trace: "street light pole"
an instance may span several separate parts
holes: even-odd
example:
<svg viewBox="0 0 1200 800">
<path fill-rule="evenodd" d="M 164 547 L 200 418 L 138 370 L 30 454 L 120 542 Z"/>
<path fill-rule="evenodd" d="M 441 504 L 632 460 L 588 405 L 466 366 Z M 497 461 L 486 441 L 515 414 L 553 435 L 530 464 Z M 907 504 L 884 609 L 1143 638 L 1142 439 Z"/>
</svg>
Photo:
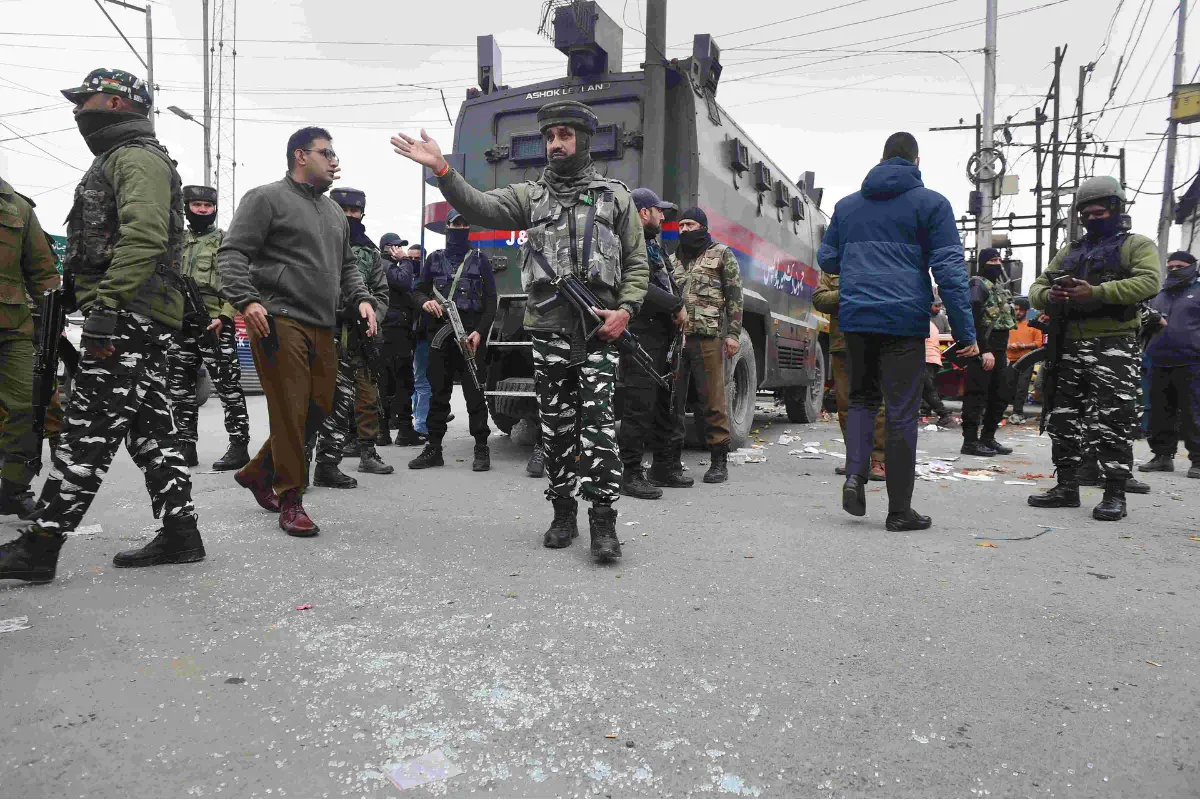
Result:
<svg viewBox="0 0 1200 800">
<path fill-rule="evenodd" d="M 211 101 L 210 68 L 209 19 L 208 12 L 209 4 L 208 0 L 202 0 L 202 21 L 203 90 L 204 163 L 205 186 L 212 186 L 211 151 Z"/>
<path fill-rule="evenodd" d="M 204 156 L 205 186 L 211 186 L 211 170 L 210 151 L 208 147 L 208 143 L 210 138 L 210 130 L 209 126 L 196 119 L 193 115 L 182 109 L 177 106 L 167 106 L 167 110 L 179 117 L 188 121 L 191 121 L 201 126 L 204 132 L 205 148 Z"/>
<path fill-rule="evenodd" d="M 987 0 L 984 59 L 985 69 L 979 164 L 979 187 L 981 194 L 981 209 L 978 222 L 977 253 L 992 246 L 993 210 L 995 183 L 995 174 L 992 150 L 994 146 L 993 132 L 995 109 L 996 73 L 997 13 L 998 0 Z"/>
<path fill-rule="evenodd" d="M 1164 265 L 1168 251 L 1169 234 L 1174 214 L 1174 191 L 1178 122 L 1172 118 L 1168 124 L 1164 176 L 1163 195 L 1158 232 L 1158 249 Z M 1172 90 L 1172 103 L 1183 79 L 1185 64 L 1184 49 L 1187 13 L 1187 0 L 1180 0 L 1180 5 L 1178 10 L 1177 33 Z"/>
</svg>

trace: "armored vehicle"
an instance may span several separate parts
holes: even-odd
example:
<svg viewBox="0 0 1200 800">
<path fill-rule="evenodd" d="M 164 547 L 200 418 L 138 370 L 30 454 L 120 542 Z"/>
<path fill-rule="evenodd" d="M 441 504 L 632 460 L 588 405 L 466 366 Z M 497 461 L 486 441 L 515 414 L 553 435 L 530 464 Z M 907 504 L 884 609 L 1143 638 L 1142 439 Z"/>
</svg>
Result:
<svg viewBox="0 0 1200 800">
<path fill-rule="evenodd" d="M 712 238 L 732 248 L 741 267 L 744 290 L 744 324 L 740 351 L 725 367 L 733 444 L 741 447 L 752 428 L 757 393 L 772 393 L 785 402 L 789 420 L 808 423 L 819 418 L 827 365 L 822 330 L 824 321 L 812 308 L 811 297 L 820 275 L 815 253 L 826 225 L 812 171 L 794 183 L 748 136 L 715 100 L 721 75 L 720 50 L 709 35 L 696 35 L 691 58 L 665 60 L 665 0 L 651 0 L 648 12 L 646 65 L 637 71 L 622 70 L 622 30 L 591 0 L 547 3 L 543 27 L 568 59 L 568 76 L 517 88 L 501 84 L 501 54 L 492 36 L 479 36 L 479 87 L 470 89 L 456 121 L 450 163 L 481 191 L 538 178 L 546 163 L 545 148 L 535 117 L 539 107 L 555 98 L 574 98 L 591 105 L 602 123 L 590 146 L 598 171 L 631 187 L 648 186 L 681 209 L 698 205 L 706 211 Z M 490 257 L 498 276 L 499 310 L 487 343 L 486 390 L 495 424 L 507 431 L 520 419 L 536 419 L 531 341 L 521 326 L 525 297 L 519 281 L 526 237 L 523 231 L 475 230 L 470 239 Z M 426 207 L 426 228 L 441 233 L 448 207 L 444 201 Z M 678 226 L 668 221 L 662 236 L 668 252 L 677 245 Z"/>
</svg>

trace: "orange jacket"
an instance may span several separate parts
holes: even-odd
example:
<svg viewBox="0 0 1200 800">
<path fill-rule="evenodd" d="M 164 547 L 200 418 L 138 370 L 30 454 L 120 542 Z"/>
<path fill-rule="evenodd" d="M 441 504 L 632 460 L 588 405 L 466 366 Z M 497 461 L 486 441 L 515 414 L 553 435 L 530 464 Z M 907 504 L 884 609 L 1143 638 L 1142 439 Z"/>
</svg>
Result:
<svg viewBox="0 0 1200 800">
<path fill-rule="evenodd" d="M 929 337 L 925 340 L 926 358 L 926 364 L 942 365 L 942 356 L 940 346 L 939 332 L 935 323 L 931 321 Z"/>
<path fill-rule="evenodd" d="M 1043 344 L 1043 332 L 1030 326 L 1028 320 L 1021 320 L 1016 329 L 1010 332 L 1007 354 L 1009 364 L 1014 363 L 1022 357 Z M 1033 348 L 1022 348 L 1022 345 L 1037 345 Z"/>
</svg>

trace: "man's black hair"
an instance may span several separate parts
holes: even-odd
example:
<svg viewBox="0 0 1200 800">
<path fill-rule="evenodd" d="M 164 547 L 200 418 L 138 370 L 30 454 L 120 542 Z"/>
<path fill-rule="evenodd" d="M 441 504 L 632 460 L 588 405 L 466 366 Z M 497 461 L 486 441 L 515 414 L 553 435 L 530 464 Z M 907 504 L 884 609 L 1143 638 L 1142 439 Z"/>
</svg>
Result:
<svg viewBox="0 0 1200 800">
<path fill-rule="evenodd" d="M 915 137 L 907 132 L 898 132 L 893 134 L 886 140 L 882 156 L 883 160 L 898 157 L 914 163 L 919 155 L 918 143 Z"/>
<path fill-rule="evenodd" d="M 305 127 L 292 134 L 288 141 L 287 150 L 287 164 L 289 172 L 295 167 L 295 150 L 308 150 L 316 139 L 325 139 L 332 142 L 332 137 L 325 129 L 318 127 Z"/>
<path fill-rule="evenodd" d="M 1030 310 L 1031 306 L 1030 302 L 1027 298 L 1023 297 L 1019 297 L 1012 300 L 1015 306 L 1027 311 Z"/>
</svg>

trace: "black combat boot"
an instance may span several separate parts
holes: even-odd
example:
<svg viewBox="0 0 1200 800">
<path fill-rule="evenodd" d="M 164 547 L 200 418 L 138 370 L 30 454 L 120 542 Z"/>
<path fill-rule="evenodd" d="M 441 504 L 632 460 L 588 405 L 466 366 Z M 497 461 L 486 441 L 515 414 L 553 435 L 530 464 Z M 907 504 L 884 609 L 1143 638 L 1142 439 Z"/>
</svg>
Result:
<svg viewBox="0 0 1200 800">
<path fill-rule="evenodd" d="M 34 512 L 36 505 L 33 494 L 29 487 L 6 479 L 0 479 L 0 516 L 7 515 L 15 515 L 24 520 L 30 519 Z"/>
<path fill-rule="evenodd" d="M 385 475 L 394 473 L 394 467 L 384 463 L 378 454 L 374 444 L 370 442 L 360 442 L 360 448 L 361 452 L 359 464 L 357 471 L 364 473 Z"/>
<path fill-rule="evenodd" d="M 989 457 L 997 455 L 997 451 L 983 442 L 974 439 L 968 440 L 965 439 L 960 450 L 960 454 L 985 457 Z"/>
<path fill-rule="evenodd" d="M 843 509 L 848 513 L 854 516 L 866 516 L 866 499 L 865 495 L 866 479 L 858 475 L 848 475 L 842 489 L 842 495 Z"/>
<path fill-rule="evenodd" d="M 361 445 L 357 438 L 352 438 L 342 447 L 342 457 L 361 457 Z"/>
<path fill-rule="evenodd" d="M 703 482 L 712 484 L 725 482 L 728 478 L 728 473 L 727 458 L 729 449 L 728 445 L 718 445 L 712 449 L 710 457 L 710 465 L 703 478 Z"/>
<path fill-rule="evenodd" d="M 526 468 L 527 475 L 531 477 L 540 478 L 544 476 L 544 451 L 540 442 L 535 445 L 528 462 Z"/>
<path fill-rule="evenodd" d="M 490 457 L 490 449 L 486 443 L 477 443 L 474 445 L 472 471 L 478 472 L 489 471 L 491 466 Z"/>
<path fill-rule="evenodd" d="M 198 466 L 197 446 L 195 442 L 181 442 L 179 448 L 187 467 L 192 467 Z"/>
<path fill-rule="evenodd" d="M 1079 484 L 1077 480 L 1077 472 L 1072 468 L 1059 468 L 1057 474 L 1057 485 L 1043 493 L 1029 496 L 1027 502 L 1029 506 L 1044 508 L 1059 508 L 1063 507 L 1078 508 L 1080 504 Z"/>
<path fill-rule="evenodd" d="M 1131 476 L 1125 480 L 1125 489 L 1126 493 L 1143 494 L 1148 494 L 1152 491 L 1149 484 L 1139 481 Z"/>
<path fill-rule="evenodd" d="M 312 485 L 319 487 L 342 489 L 355 489 L 358 485 L 356 479 L 343 473 L 337 464 L 328 464 L 317 462 Z"/>
<path fill-rule="evenodd" d="M 617 536 L 616 527 L 617 511 L 610 506 L 595 504 L 589 510 L 589 521 L 591 540 L 591 553 L 593 557 L 602 562 L 618 559 L 622 557 L 620 541 Z"/>
<path fill-rule="evenodd" d="M 1093 510 L 1092 515 L 1094 519 L 1101 521 L 1118 521 L 1127 516 L 1125 480 L 1106 481 L 1104 494 L 1102 500 Z"/>
<path fill-rule="evenodd" d="M 442 448 L 440 444 L 427 443 L 421 453 L 407 464 L 409 469 L 421 469 L 444 466 L 444 462 Z"/>
<path fill-rule="evenodd" d="M 205 558 L 205 551 L 195 516 L 186 515 L 164 518 L 162 527 L 155 538 L 145 546 L 139 549 L 120 552 L 113 557 L 114 567 L 144 567 L 162 564 L 199 562 Z"/>
<path fill-rule="evenodd" d="M 638 465 L 633 467 L 626 466 L 623 471 L 621 489 L 621 494 L 641 499 L 658 499 L 662 497 L 662 489 L 650 484 L 647 480 L 642 468 Z"/>
<path fill-rule="evenodd" d="M 375 438 L 374 443 L 377 447 L 382 446 L 388 446 L 392 445 L 392 439 L 390 431 L 388 427 L 382 424 L 380 426 L 379 432 Z"/>
<path fill-rule="evenodd" d="M 554 516 L 550 526 L 544 535 L 543 545 L 548 548 L 564 548 L 570 545 L 572 540 L 578 536 L 577 516 L 578 504 L 576 499 L 556 497 L 552 501 Z"/>
<path fill-rule="evenodd" d="M 1076 476 L 1078 486 L 1100 486 L 1104 485 L 1104 478 L 1101 472 L 1098 460 L 1085 460 L 1077 471 Z"/>
<path fill-rule="evenodd" d="M 48 534 L 35 524 L 23 529 L 19 538 L 0 545 L 0 580 L 7 579 L 23 580 L 32 583 L 47 583 L 53 580 L 55 576 L 58 554 L 66 537 L 59 534 Z"/>
<path fill-rule="evenodd" d="M 1001 444 L 996 441 L 994 432 L 990 435 L 983 435 L 979 443 L 992 450 L 997 454 L 1002 455 L 1011 455 L 1014 449 Z"/>
<path fill-rule="evenodd" d="M 226 471 L 239 470 L 251 461 L 248 451 L 248 442 L 236 441 L 231 440 L 228 449 L 220 459 L 212 464 L 212 470 L 217 471 Z"/>
<path fill-rule="evenodd" d="M 897 532 L 920 530 L 925 530 L 932 526 L 932 518 L 920 514 L 910 507 L 906 511 L 894 512 L 889 512 L 886 518 L 885 526 L 888 531 Z"/>
<path fill-rule="evenodd" d="M 1148 463 L 1137 466 L 1140 472 L 1174 472 L 1174 454 L 1156 454 Z"/>
<path fill-rule="evenodd" d="M 394 441 L 394 445 L 406 447 L 421 445 L 425 444 L 427 440 L 426 436 L 417 432 L 411 425 L 398 427 L 396 433 Z"/>
<path fill-rule="evenodd" d="M 657 456 L 647 476 L 648 481 L 652 486 L 671 488 L 689 488 L 694 486 L 694 479 L 686 474 L 677 454 L 672 454 L 660 460 Z"/>
</svg>

